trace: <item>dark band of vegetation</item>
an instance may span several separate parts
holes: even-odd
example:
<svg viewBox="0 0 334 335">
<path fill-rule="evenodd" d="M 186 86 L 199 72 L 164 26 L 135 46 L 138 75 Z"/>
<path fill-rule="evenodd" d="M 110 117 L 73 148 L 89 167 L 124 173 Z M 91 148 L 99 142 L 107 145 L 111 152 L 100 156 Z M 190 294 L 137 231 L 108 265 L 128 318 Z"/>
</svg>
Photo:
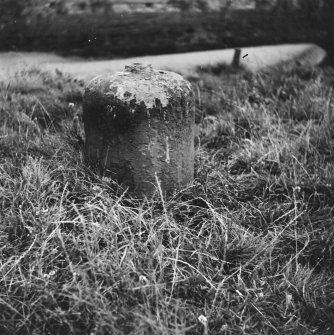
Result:
<svg viewBox="0 0 334 335">
<path fill-rule="evenodd" d="M 7 51 L 11 50 L 26 51 L 54 51 L 68 56 L 74 55 L 111 58 L 112 57 L 135 56 L 151 54 L 183 52 L 196 50 L 226 48 L 269 44 L 313 42 L 327 50 L 332 55 L 334 48 L 333 40 L 334 30 L 333 20 L 334 14 L 334 7 L 332 0 L 324 1 L 323 8 L 316 4 L 306 5 L 310 1 L 302 0 L 303 6 L 299 9 L 280 7 L 275 7 L 270 10 L 231 10 L 224 8 L 218 12 L 206 12 L 202 13 L 190 12 L 157 13 L 115 14 L 78 14 L 66 15 L 62 13 L 49 16 L 34 16 L 30 17 L 20 15 L 25 7 L 9 10 L 16 2 L 12 0 L 2 0 L 8 3 L 2 9 L 1 17 L 0 50 Z"/>
</svg>

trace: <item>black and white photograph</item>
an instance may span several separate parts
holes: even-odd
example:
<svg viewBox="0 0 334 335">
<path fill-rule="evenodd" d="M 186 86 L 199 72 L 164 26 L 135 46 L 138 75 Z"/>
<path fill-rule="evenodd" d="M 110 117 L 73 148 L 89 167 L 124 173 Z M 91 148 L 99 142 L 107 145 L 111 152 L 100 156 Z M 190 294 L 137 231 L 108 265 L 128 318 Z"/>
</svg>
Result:
<svg viewBox="0 0 334 335">
<path fill-rule="evenodd" d="M 334 335 L 334 0 L 0 0 L 0 335 Z"/>
</svg>

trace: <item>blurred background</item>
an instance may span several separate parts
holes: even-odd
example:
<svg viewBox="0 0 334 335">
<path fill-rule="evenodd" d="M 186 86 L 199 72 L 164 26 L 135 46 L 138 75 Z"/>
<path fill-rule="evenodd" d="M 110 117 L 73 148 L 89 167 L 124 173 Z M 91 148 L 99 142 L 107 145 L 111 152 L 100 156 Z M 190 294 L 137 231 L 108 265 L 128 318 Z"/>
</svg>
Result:
<svg viewBox="0 0 334 335">
<path fill-rule="evenodd" d="M 31 51 L 54 52 L 64 56 L 78 56 L 90 58 L 107 59 L 146 55 L 163 54 L 191 51 L 289 43 L 316 43 L 327 51 L 329 60 L 333 61 L 334 41 L 334 0 L 158 0 L 0 0 L 0 51 Z"/>
</svg>

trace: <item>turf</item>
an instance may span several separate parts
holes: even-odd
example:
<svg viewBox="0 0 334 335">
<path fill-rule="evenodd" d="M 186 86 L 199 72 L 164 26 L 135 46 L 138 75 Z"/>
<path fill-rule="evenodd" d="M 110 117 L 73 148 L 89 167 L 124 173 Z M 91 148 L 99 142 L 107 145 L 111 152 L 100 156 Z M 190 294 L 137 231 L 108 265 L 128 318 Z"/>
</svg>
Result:
<svg viewBox="0 0 334 335">
<path fill-rule="evenodd" d="M 274 68 L 254 75 L 241 70 L 220 67 L 206 69 L 191 78 L 196 98 L 196 121 L 199 130 L 196 139 L 195 180 L 188 187 L 166 198 L 156 194 L 151 200 L 134 200 L 109 179 L 96 174 L 85 165 L 83 154 L 84 136 L 81 119 L 81 107 L 84 84 L 59 72 L 53 74 L 34 69 L 27 70 L 1 83 L 0 90 L 0 334 L 180 334 L 334 334 L 334 233 L 333 216 L 334 194 L 334 151 L 333 92 L 334 72 L 333 68 Z"/>
</svg>

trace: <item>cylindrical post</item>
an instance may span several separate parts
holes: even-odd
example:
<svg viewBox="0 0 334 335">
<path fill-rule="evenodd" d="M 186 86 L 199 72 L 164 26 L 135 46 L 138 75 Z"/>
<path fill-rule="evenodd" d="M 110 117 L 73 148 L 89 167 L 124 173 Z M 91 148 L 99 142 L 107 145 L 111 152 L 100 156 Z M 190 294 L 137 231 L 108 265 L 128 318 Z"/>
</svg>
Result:
<svg viewBox="0 0 334 335">
<path fill-rule="evenodd" d="M 190 83 L 174 72 L 155 70 L 148 64 L 135 63 L 125 67 L 124 72 L 99 76 L 90 81 L 85 91 L 83 105 L 83 118 L 86 137 L 85 148 L 85 156 L 88 161 L 98 167 L 100 171 L 131 191 L 135 196 L 151 196 L 159 185 L 164 193 L 181 188 L 193 180 L 194 168 L 194 119 L 193 96 Z"/>
<path fill-rule="evenodd" d="M 239 68 L 240 66 L 241 49 L 237 48 L 233 49 L 235 50 L 232 63 L 232 67 L 235 68 Z"/>
</svg>

